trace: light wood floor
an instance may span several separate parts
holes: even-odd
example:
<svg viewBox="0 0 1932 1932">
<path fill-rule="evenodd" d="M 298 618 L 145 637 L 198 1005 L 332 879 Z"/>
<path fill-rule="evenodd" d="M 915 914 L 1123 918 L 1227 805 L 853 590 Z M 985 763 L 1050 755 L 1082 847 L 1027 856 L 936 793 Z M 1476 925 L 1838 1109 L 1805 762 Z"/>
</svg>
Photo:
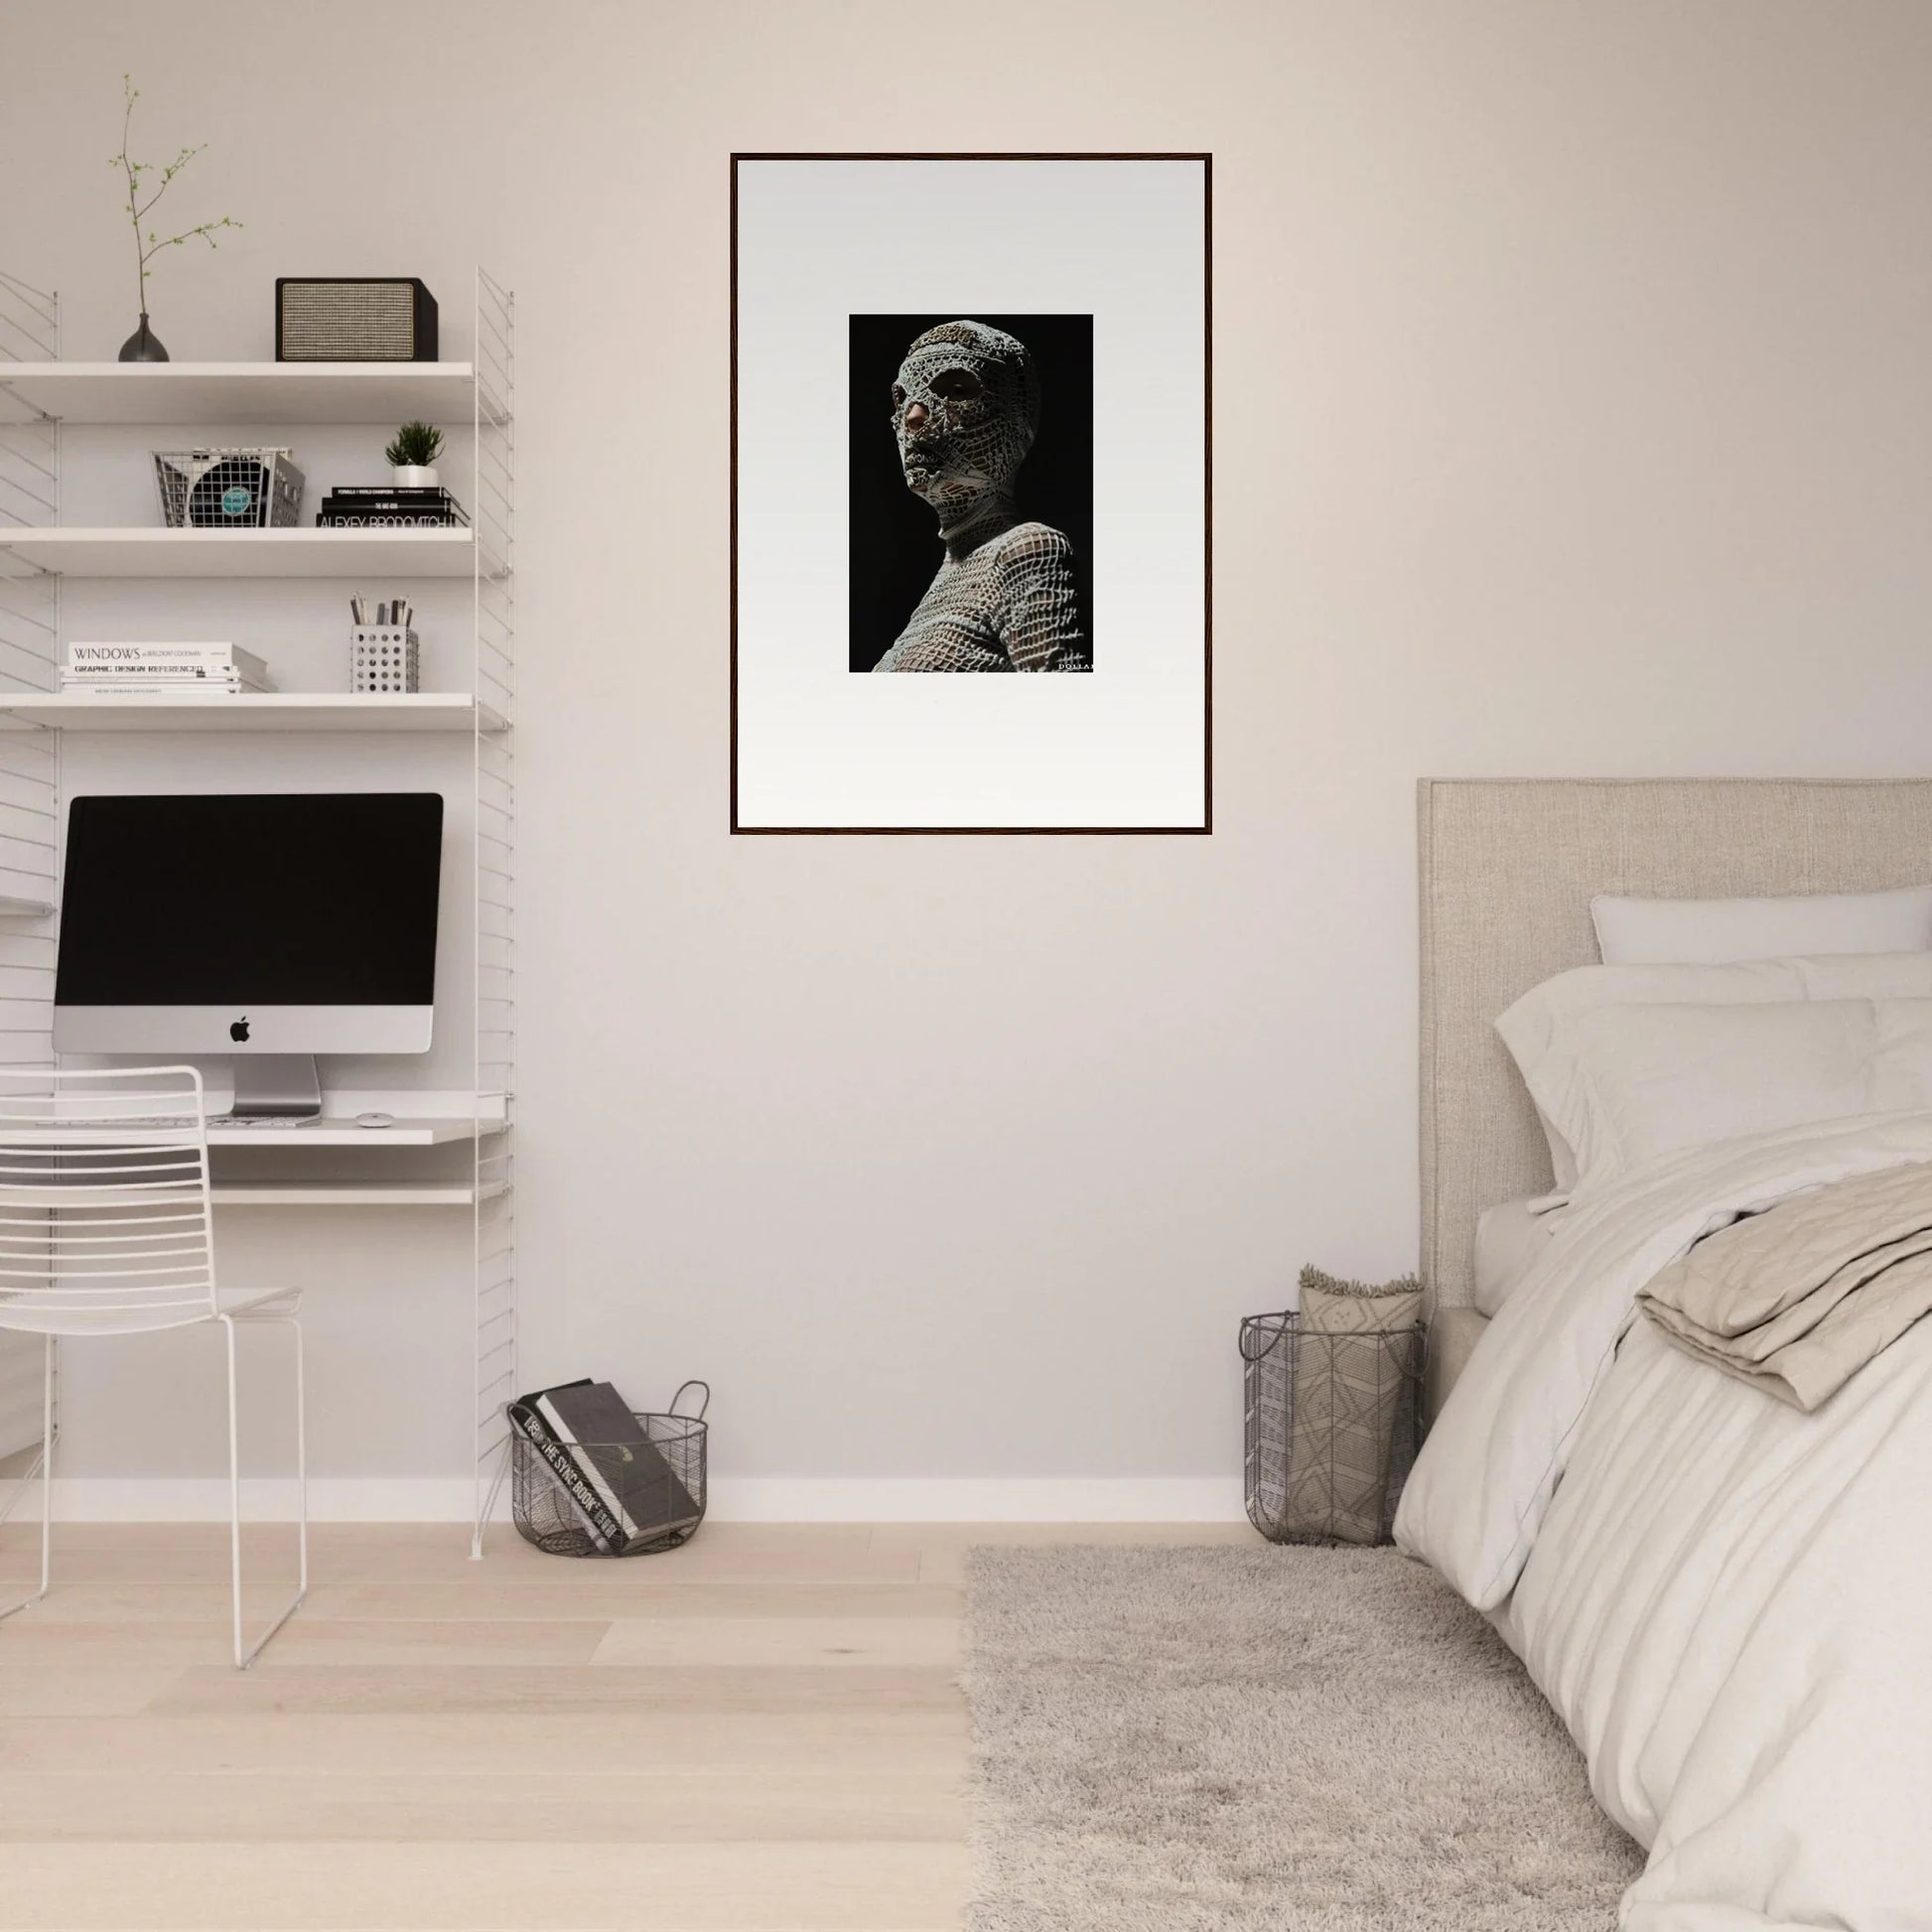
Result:
<svg viewBox="0 0 1932 1932">
<path fill-rule="evenodd" d="M 976 1541 L 1250 1541 L 1246 1526 L 709 1526 L 681 1552 L 621 1563 L 548 1559 L 498 1528 L 483 1564 L 469 1562 L 467 1533 L 450 1526 L 322 1527 L 313 1532 L 311 1599 L 246 1675 L 227 1663 L 224 1530 L 78 1525 L 57 1532 L 55 1592 L 0 1628 L 0 1925 L 22 1932 L 180 1928 L 180 1932 L 935 1932 L 958 1925 L 965 1892 L 966 1715 L 956 1684 L 962 1552 Z M 0 1602 L 23 1593 L 36 1529 L 0 1529 Z M 264 1582 L 290 1560 L 287 1532 L 251 1532 Z"/>
</svg>

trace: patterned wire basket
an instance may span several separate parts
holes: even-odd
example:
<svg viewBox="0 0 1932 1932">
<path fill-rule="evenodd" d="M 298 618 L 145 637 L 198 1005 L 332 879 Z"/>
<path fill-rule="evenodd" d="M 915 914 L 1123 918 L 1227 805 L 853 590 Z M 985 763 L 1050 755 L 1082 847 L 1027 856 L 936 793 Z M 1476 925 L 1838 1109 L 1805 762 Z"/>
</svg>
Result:
<svg viewBox="0 0 1932 1932">
<path fill-rule="evenodd" d="M 164 525 L 171 528 L 207 527 L 219 528 L 288 527 L 298 525 L 305 479 L 286 448 L 205 448 L 189 451 L 154 451 L 152 455 Z"/>
<path fill-rule="evenodd" d="M 666 1468 L 657 1479 L 627 1486 L 623 1496 L 634 1511 L 642 1498 L 644 1514 L 633 1516 L 636 1532 L 621 1545 L 612 1545 L 594 1532 L 570 1490 L 519 1427 L 514 1404 L 506 1405 L 510 1425 L 512 1517 L 523 1539 L 552 1555 L 572 1557 L 625 1557 L 664 1552 L 685 1544 L 702 1522 L 706 1507 L 709 1385 L 696 1379 L 681 1385 L 666 1412 L 633 1412 L 634 1418 Z M 578 1447 L 599 1461 L 628 1462 L 635 1452 L 632 1445 L 584 1444 Z M 696 1415 L 678 1415 L 678 1405 L 693 1388 L 703 1393 Z"/>
<path fill-rule="evenodd" d="M 1421 1444 L 1424 1327 L 1332 1334 L 1304 1331 L 1298 1311 L 1246 1317 L 1240 1330 L 1245 1392 L 1244 1478 L 1247 1514 L 1257 1530 L 1274 1543 L 1376 1544 L 1389 1542 L 1398 1499 Z"/>
</svg>

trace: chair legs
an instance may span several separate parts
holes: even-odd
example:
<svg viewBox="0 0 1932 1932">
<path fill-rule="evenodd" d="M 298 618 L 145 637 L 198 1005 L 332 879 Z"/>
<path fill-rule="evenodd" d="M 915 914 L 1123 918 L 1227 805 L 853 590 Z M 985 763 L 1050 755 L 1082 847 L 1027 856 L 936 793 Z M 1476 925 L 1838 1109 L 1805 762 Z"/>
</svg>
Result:
<svg viewBox="0 0 1932 1932">
<path fill-rule="evenodd" d="M 306 1598 L 308 1587 L 305 1380 L 302 1333 L 299 1321 L 294 1315 L 260 1315 L 241 1318 L 285 1324 L 293 1334 L 296 1393 L 298 1536 L 298 1587 L 292 1598 L 251 1646 L 245 1643 L 242 1614 L 241 1518 L 235 1330 L 236 1316 L 220 1314 L 226 1338 L 230 1479 L 230 1538 L 233 1645 L 235 1668 L 244 1671 Z"/>
<path fill-rule="evenodd" d="M 309 1581 L 308 1570 L 306 1468 L 306 1393 L 302 1334 L 299 1320 L 292 1314 L 217 1315 L 224 1329 L 226 1350 L 230 1512 L 230 1555 L 233 1652 L 236 1669 L 246 1669 L 306 1598 Z M 242 1613 L 241 1521 L 237 1373 L 235 1331 L 237 1319 L 276 1323 L 289 1327 L 294 1343 L 297 1448 L 298 1588 L 287 1604 L 251 1646 L 244 1637 Z M 39 1602 L 47 1593 L 51 1580 L 52 1489 L 55 1446 L 54 1403 L 56 1338 L 47 1335 L 44 1370 L 44 1430 L 38 1466 L 42 1481 L 41 1577 L 37 1591 L 0 1609 L 0 1621 Z"/>
<path fill-rule="evenodd" d="M 51 1580 L 51 1533 L 55 1439 L 54 1403 L 56 1338 L 51 1333 L 44 1336 L 44 1417 L 40 1455 L 21 1481 L 31 1480 L 37 1467 L 41 1478 L 42 1497 L 41 1569 L 39 1587 L 31 1594 L 0 1609 L 1 1620 L 37 1603 L 47 1594 Z"/>
</svg>

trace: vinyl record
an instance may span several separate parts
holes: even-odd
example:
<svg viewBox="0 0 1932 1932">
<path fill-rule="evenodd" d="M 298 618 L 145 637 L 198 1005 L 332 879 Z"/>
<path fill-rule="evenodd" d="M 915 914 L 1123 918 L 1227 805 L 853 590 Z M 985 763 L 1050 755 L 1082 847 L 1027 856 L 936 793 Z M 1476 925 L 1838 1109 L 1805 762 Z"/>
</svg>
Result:
<svg viewBox="0 0 1932 1932">
<path fill-rule="evenodd" d="M 194 527 L 263 526 L 268 520 L 264 512 L 265 466 L 258 459 L 228 456 L 218 461 L 191 486 L 187 518 Z"/>
</svg>

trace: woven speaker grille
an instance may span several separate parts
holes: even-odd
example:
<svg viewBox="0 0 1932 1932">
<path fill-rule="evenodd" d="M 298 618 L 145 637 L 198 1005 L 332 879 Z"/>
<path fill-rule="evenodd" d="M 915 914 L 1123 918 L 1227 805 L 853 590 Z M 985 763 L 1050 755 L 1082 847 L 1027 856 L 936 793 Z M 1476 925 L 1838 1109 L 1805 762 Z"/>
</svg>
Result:
<svg viewBox="0 0 1932 1932">
<path fill-rule="evenodd" d="M 413 359 L 414 350 L 415 291 L 407 282 L 350 284 L 290 282 L 282 290 L 281 345 L 284 359 Z"/>
</svg>

